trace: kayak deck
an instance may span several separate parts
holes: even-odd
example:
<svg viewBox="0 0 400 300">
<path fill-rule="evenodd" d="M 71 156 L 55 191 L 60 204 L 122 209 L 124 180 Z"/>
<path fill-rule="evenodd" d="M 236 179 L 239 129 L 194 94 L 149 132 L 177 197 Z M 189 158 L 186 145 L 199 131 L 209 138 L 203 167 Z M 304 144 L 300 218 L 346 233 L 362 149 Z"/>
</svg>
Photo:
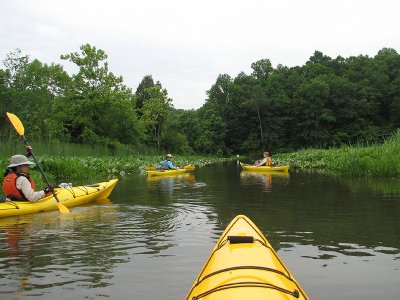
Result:
<svg viewBox="0 0 400 300">
<path fill-rule="evenodd" d="M 271 166 L 273 167 L 267 166 L 260 166 L 248 165 L 241 163 L 240 164 L 243 170 L 253 171 L 264 172 L 288 172 L 289 168 L 289 166 Z"/>
<path fill-rule="evenodd" d="M 186 298 L 188 300 L 202 299 L 203 300 L 228 299 L 309 299 L 305 293 L 287 268 L 280 259 L 268 241 L 252 221 L 245 216 L 239 215 L 231 222 L 221 236 L 206 263 L 194 283 Z"/>
<path fill-rule="evenodd" d="M 61 188 L 54 188 L 58 198 L 63 205 L 67 207 L 71 207 L 87 203 L 96 199 L 103 199 L 108 197 L 117 183 L 118 179 L 114 179 L 109 181 L 95 184 Z M 8 201 L 0 204 L 0 218 L 4 217 L 21 215 L 51 210 L 57 210 L 58 208 L 57 202 L 53 195 L 51 195 L 35 202 L 19 201 Z"/>
</svg>

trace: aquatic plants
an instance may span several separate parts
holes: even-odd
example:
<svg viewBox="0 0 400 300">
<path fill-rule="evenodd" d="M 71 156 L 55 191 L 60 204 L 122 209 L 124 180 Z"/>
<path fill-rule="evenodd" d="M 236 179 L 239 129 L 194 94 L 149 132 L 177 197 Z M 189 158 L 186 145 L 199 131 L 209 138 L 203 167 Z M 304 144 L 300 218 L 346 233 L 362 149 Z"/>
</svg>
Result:
<svg viewBox="0 0 400 300">
<path fill-rule="evenodd" d="M 378 144 L 367 146 L 347 146 L 325 150 L 317 149 L 307 149 L 292 153 L 278 154 L 274 156 L 274 160 L 275 164 L 289 164 L 292 169 L 320 169 L 352 177 L 358 177 L 362 176 L 367 177 L 375 176 L 380 177 L 391 177 L 400 175 L 400 143 L 400 131 L 399 131 L 382 144 Z"/>
<path fill-rule="evenodd" d="M 143 172 L 145 167 L 151 165 L 156 166 L 164 158 L 161 156 L 140 155 L 121 157 L 112 157 L 114 156 L 98 157 L 89 156 L 81 157 L 76 156 L 70 157 L 65 157 L 44 155 L 39 157 L 39 161 L 51 182 L 67 181 L 68 182 L 84 181 L 86 179 L 96 179 L 103 180 L 111 178 L 120 178 L 128 174 Z M 201 167 L 209 164 L 223 161 L 223 158 L 199 156 L 194 155 L 190 156 L 181 156 L 177 155 L 173 157 L 175 166 L 183 166 L 191 164 Z M 31 174 L 38 186 L 45 185 L 36 167 L 31 168 Z M 7 166 L 9 162 L 8 158 L 0 159 L 1 166 Z"/>
</svg>

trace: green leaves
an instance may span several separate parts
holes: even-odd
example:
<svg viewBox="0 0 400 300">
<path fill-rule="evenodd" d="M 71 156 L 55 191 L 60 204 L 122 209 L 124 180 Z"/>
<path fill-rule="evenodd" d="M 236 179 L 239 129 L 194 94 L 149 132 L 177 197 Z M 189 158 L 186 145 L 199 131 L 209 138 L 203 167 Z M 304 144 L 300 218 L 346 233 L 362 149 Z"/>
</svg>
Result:
<svg viewBox="0 0 400 300">
<path fill-rule="evenodd" d="M 4 63 L 6 69 L 0 71 L 0 115 L 4 116 L 5 111 L 16 112 L 26 125 L 29 138 L 47 141 L 56 139 L 65 142 L 92 144 L 125 144 L 161 150 L 209 153 L 227 155 L 234 153 L 269 151 L 273 152 L 310 147 L 330 147 L 360 142 L 378 142 L 394 132 L 400 125 L 400 55 L 393 49 L 383 47 L 374 58 L 365 55 L 332 58 L 316 50 L 304 65 L 291 67 L 279 65 L 273 67 L 270 59 L 261 59 L 251 64 L 251 74 L 242 72 L 235 77 L 221 73 L 206 93 L 205 104 L 198 110 L 186 111 L 174 109 L 166 89 L 150 75 L 144 76 L 133 95 L 132 89 L 123 84 L 123 78 L 112 73 L 104 50 L 85 44 L 80 47 L 80 51 L 62 55 L 62 59 L 75 65 L 78 71 L 71 76 L 64 71 L 62 66 L 54 64 L 48 65 L 36 60 L 32 60 L 18 49 L 6 56 Z M 12 137 L 3 117 L 0 121 L 0 137 L 4 140 Z"/>
</svg>

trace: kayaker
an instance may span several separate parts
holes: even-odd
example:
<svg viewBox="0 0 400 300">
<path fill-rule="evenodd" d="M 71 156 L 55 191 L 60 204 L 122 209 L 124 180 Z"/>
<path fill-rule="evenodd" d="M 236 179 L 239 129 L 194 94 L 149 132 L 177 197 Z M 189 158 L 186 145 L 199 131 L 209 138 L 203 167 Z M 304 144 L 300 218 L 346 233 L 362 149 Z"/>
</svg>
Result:
<svg viewBox="0 0 400 300">
<path fill-rule="evenodd" d="M 260 161 L 256 161 L 254 165 L 257 166 L 269 166 L 271 165 L 271 161 L 272 161 L 271 157 L 269 157 L 269 153 L 267 152 L 263 152 L 263 157 Z"/>
<path fill-rule="evenodd" d="M 48 188 L 41 191 L 36 191 L 35 184 L 33 180 L 29 175 L 29 166 L 34 164 L 24 155 L 13 155 L 10 160 L 10 165 L 8 165 L 6 171 L 4 175 L 3 187 L 5 196 L 11 200 L 28 201 L 37 201 L 49 194 L 52 191 Z M 27 147 L 28 156 L 32 148 Z"/>
<path fill-rule="evenodd" d="M 173 158 L 172 154 L 167 154 L 166 159 L 160 162 L 159 164 L 161 165 L 162 169 L 167 170 L 178 170 L 179 168 L 174 166 L 172 161 L 173 159 Z"/>
</svg>

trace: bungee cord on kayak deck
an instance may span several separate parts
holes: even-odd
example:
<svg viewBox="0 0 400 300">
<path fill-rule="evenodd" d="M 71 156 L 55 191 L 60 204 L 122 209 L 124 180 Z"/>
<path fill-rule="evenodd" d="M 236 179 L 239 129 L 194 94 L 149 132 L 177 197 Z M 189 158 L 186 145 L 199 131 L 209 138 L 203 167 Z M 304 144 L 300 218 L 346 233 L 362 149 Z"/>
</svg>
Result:
<svg viewBox="0 0 400 300">
<path fill-rule="evenodd" d="M 201 279 L 201 280 L 196 283 L 196 285 L 200 284 L 203 281 L 208 278 L 221 273 L 236 270 L 244 270 L 248 269 L 253 270 L 262 270 L 276 273 L 285 277 L 289 280 L 293 282 L 295 281 L 288 275 L 283 272 L 280 271 L 272 268 L 257 266 L 234 266 L 236 267 L 232 267 L 221 269 L 212 273 L 208 274 L 202 278 Z"/>
<path fill-rule="evenodd" d="M 192 286 L 185 300 L 198 300 L 203 298 L 210 299 L 241 299 L 245 298 L 258 299 L 287 299 L 288 295 L 296 298 L 307 300 L 307 296 L 293 276 L 280 259 L 266 238 L 253 222 L 245 216 L 239 215 L 231 221 L 231 222 L 224 231 Z"/>
<path fill-rule="evenodd" d="M 12 201 L 7 200 L 3 203 L 13 206 L 12 208 L 0 208 L 0 210 L 4 210 L 15 209 L 19 209 L 19 206 L 15 203 Z"/>
<path fill-rule="evenodd" d="M 267 288 L 276 290 L 283 293 L 288 294 L 296 298 L 300 297 L 299 291 L 298 290 L 290 291 L 280 287 L 270 284 L 261 283 L 257 282 L 241 282 L 237 283 L 229 284 L 222 285 L 204 292 L 203 293 L 193 297 L 191 300 L 198 300 L 216 292 L 229 289 L 238 288 L 248 287 L 250 288 L 254 287 L 261 288 Z"/>
<path fill-rule="evenodd" d="M 87 188 L 87 187 L 91 187 L 95 189 L 96 190 L 92 192 L 97 192 L 101 190 L 98 188 L 94 188 L 94 186 L 98 186 L 99 185 L 93 185 L 93 186 L 87 185 L 85 186 L 81 186 L 73 187 L 77 190 L 80 190 L 84 192 L 87 195 L 91 194 Z M 75 199 L 76 197 L 75 191 L 74 191 L 72 186 L 68 187 L 65 187 L 66 190 L 70 192 L 73 196 Z M 104 188 L 108 187 L 107 186 L 106 184 Z"/>
<path fill-rule="evenodd" d="M 70 207 L 76 206 L 90 202 L 97 199 L 107 199 L 118 181 L 117 178 L 106 182 L 99 183 L 93 186 L 73 186 L 66 188 L 55 188 L 54 191 L 59 198 L 63 205 Z M 57 203 L 53 196 L 49 196 L 33 203 L 25 201 L 18 202 L 16 207 L 14 204 L 0 203 L 0 218 L 40 212 L 51 210 L 55 210 L 58 208 Z"/>
</svg>

